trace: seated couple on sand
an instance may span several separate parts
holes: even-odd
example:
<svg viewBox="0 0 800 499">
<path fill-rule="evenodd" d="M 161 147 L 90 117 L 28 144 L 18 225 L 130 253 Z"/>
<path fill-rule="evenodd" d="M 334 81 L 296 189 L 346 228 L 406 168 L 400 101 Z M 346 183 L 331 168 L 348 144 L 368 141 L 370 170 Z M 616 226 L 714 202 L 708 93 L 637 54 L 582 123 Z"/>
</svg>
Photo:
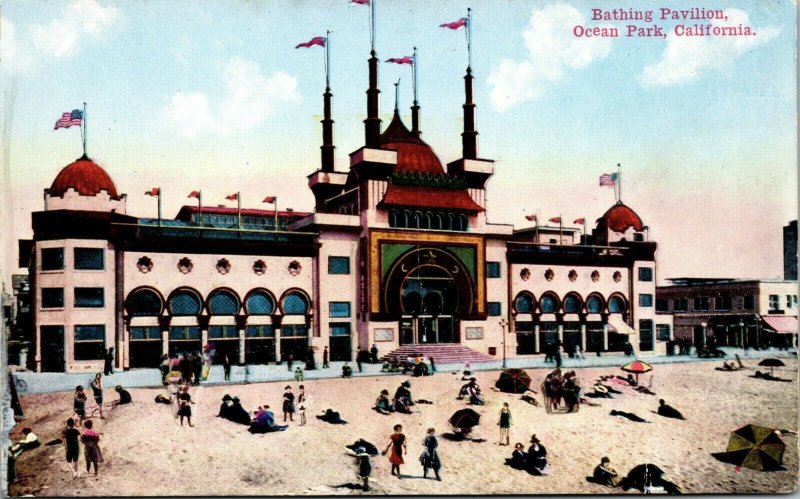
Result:
<svg viewBox="0 0 800 499">
<path fill-rule="evenodd" d="M 459 392 L 458 400 L 462 400 L 468 396 L 470 405 L 484 405 L 485 401 L 475 377 L 470 377 L 468 383 L 462 386 Z"/>
<path fill-rule="evenodd" d="M 544 475 L 548 474 L 549 466 L 547 462 L 547 452 L 545 448 L 534 433 L 531 438 L 531 445 L 525 453 L 523 443 L 516 443 L 515 448 L 510 459 L 506 459 L 506 464 L 516 469 L 525 470 L 534 475 Z"/>
<path fill-rule="evenodd" d="M 250 425 L 251 421 L 250 414 L 242 407 L 238 397 L 231 397 L 226 394 L 222 399 L 222 403 L 219 412 L 217 416 L 243 425 Z"/>
<path fill-rule="evenodd" d="M 392 412 L 398 412 L 408 414 L 412 412 L 410 408 L 414 403 L 411 393 L 409 389 L 411 385 L 410 381 L 404 381 L 397 389 L 393 398 L 390 402 L 388 390 L 382 390 L 375 403 L 374 409 L 381 414 L 388 414 Z"/>
<path fill-rule="evenodd" d="M 284 425 L 276 425 L 275 422 L 274 413 L 268 410 L 270 406 L 265 404 L 263 407 L 259 406 L 258 410 L 254 412 L 253 418 L 250 424 L 248 431 L 251 433 L 257 434 L 281 431 L 285 430 L 288 426 Z"/>
</svg>

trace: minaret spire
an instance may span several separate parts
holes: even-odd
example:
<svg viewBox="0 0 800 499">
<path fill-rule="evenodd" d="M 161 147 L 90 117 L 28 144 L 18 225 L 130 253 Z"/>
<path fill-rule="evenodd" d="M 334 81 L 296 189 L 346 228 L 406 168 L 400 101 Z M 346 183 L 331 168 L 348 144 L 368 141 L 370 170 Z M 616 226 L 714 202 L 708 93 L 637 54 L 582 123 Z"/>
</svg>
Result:
<svg viewBox="0 0 800 499">
<path fill-rule="evenodd" d="M 411 108 L 412 112 L 412 134 L 418 136 L 422 133 L 419 128 L 419 110 L 420 108 L 418 104 L 418 78 L 417 53 L 417 49 L 416 47 L 413 48 L 412 71 L 413 96 L 414 94 L 413 104 Z"/>
<path fill-rule="evenodd" d="M 397 82 L 394 83 L 395 89 L 395 105 L 394 110 L 395 114 L 399 114 L 399 89 L 401 78 L 398 78 Z"/>
<path fill-rule="evenodd" d="M 334 161 L 335 147 L 333 144 L 333 126 L 334 122 L 331 117 L 332 113 L 332 95 L 330 91 L 330 63 L 329 59 L 330 37 L 330 31 L 327 31 L 325 41 L 325 74 L 326 82 L 325 93 L 323 94 L 324 100 L 324 112 L 322 122 L 322 134 L 323 142 L 321 148 L 321 170 L 325 172 L 334 172 Z"/>
<path fill-rule="evenodd" d="M 375 43 L 375 6 L 376 0 L 370 0 L 369 4 L 370 8 L 371 57 L 368 62 L 369 64 L 369 88 L 367 91 L 367 117 L 364 121 L 365 125 L 365 146 L 371 148 L 378 148 L 380 145 L 380 138 L 381 120 L 379 116 L 379 97 L 380 91 L 378 88 L 378 60 L 376 56 Z"/>
<path fill-rule="evenodd" d="M 471 65 L 471 28 L 472 24 L 471 13 L 471 9 L 468 9 L 468 13 L 466 26 L 467 32 L 468 54 L 468 64 L 465 77 L 465 94 L 466 100 L 463 106 L 464 118 L 464 131 L 462 134 L 462 148 L 463 158 L 468 159 L 477 159 L 477 137 L 478 133 L 475 126 L 475 106 L 473 98 L 473 79 Z"/>
</svg>

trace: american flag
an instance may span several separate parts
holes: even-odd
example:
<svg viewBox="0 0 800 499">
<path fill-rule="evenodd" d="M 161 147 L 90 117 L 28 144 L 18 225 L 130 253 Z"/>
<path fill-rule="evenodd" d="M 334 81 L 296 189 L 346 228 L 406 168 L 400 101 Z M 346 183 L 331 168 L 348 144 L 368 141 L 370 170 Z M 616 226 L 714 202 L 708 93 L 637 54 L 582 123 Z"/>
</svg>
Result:
<svg viewBox="0 0 800 499">
<path fill-rule="evenodd" d="M 610 174 L 602 174 L 599 178 L 599 186 L 614 186 L 616 182 L 618 177 L 618 173 L 614 173 Z"/>
<path fill-rule="evenodd" d="M 60 119 L 55 123 L 54 130 L 61 128 L 68 128 L 72 126 L 80 126 L 82 123 L 83 113 L 80 109 L 75 109 L 74 111 L 68 112 L 63 113 Z"/>
</svg>

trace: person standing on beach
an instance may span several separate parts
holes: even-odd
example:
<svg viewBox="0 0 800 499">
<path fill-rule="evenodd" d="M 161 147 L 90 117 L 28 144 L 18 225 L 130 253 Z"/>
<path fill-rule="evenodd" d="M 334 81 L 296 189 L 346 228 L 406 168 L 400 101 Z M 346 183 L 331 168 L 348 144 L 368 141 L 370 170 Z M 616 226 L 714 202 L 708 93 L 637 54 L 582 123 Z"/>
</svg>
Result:
<svg viewBox="0 0 800 499">
<path fill-rule="evenodd" d="M 372 468 L 370 461 L 370 456 L 364 447 L 358 447 L 355 451 L 359 466 L 358 476 L 363 480 L 363 491 L 370 491 L 369 482 L 369 478 L 371 474 Z"/>
<path fill-rule="evenodd" d="M 395 475 L 399 478 L 402 478 L 400 471 L 400 465 L 404 464 L 403 455 L 407 451 L 406 438 L 402 431 L 402 425 L 394 425 L 394 433 L 390 436 L 388 446 L 382 453 L 382 455 L 386 455 L 391 448 L 391 453 L 389 458 L 391 465 L 391 474 Z"/>
<path fill-rule="evenodd" d="M 436 369 L 435 362 L 433 357 L 429 357 L 430 369 L 430 375 L 433 375 L 435 372 L 436 374 Z"/>
<path fill-rule="evenodd" d="M 294 357 L 292 353 L 291 352 L 288 356 L 287 363 L 288 367 L 288 371 L 292 372 L 293 360 L 294 362 Z"/>
<path fill-rule="evenodd" d="M 113 347 L 109 347 L 104 357 L 104 374 L 107 375 L 113 374 L 114 349 Z"/>
<path fill-rule="evenodd" d="M 300 418 L 300 424 L 301 426 L 306 424 L 306 412 L 307 398 L 304 389 L 304 385 L 299 385 L 299 393 L 297 397 L 298 411 Z"/>
<path fill-rule="evenodd" d="M 178 384 L 179 379 L 174 378 L 169 378 L 168 385 L 168 392 L 169 394 L 173 417 L 177 418 L 179 413 L 180 405 L 178 397 L 179 396 L 180 388 Z"/>
<path fill-rule="evenodd" d="M 433 469 L 436 480 L 441 481 L 439 471 L 441 467 L 441 463 L 438 451 L 438 442 L 434 428 L 429 428 L 423 443 L 425 450 L 422 457 L 423 473 L 423 478 L 427 478 L 428 468 Z"/>
<path fill-rule="evenodd" d="M 98 463 L 103 462 L 103 458 L 99 444 L 100 437 L 98 433 L 93 430 L 93 422 L 90 420 L 86 420 L 84 424 L 85 429 L 81 437 L 81 441 L 84 445 L 84 455 L 86 463 L 86 469 L 87 475 L 90 471 L 91 464 L 94 464 L 95 476 L 98 476 Z"/>
<path fill-rule="evenodd" d="M 71 418 L 69 418 L 66 423 L 66 427 L 62 432 L 62 440 L 63 438 L 66 454 L 66 460 L 69 467 L 73 474 L 73 478 L 78 476 L 79 443 L 80 431 L 75 428 L 75 421 Z"/>
<path fill-rule="evenodd" d="M 375 364 L 379 362 L 378 352 L 379 353 L 377 346 L 373 344 L 370 351 L 371 357 L 371 363 Z"/>
<path fill-rule="evenodd" d="M 162 379 L 164 379 L 170 371 L 170 360 L 168 355 L 164 354 L 161 358 L 160 364 L 159 366 L 161 371 L 162 377 Z"/>
<path fill-rule="evenodd" d="M 79 420 L 79 424 L 82 425 L 85 418 L 85 406 L 87 398 L 82 385 L 78 385 L 75 390 L 73 408 L 74 414 L 78 416 Z"/>
<path fill-rule="evenodd" d="M 180 423 L 182 427 L 183 425 L 184 416 L 187 419 L 189 427 L 193 427 L 191 420 L 192 412 L 191 405 L 194 404 L 189 393 L 189 387 L 187 382 L 180 390 L 180 394 L 178 396 L 180 407 L 178 411 L 178 415 L 180 416 Z"/>
<path fill-rule="evenodd" d="M 329 353 L 328 348 L 329 347 L 325 346 L 323 352 L 323 368 L 328 368 L 330 367 L 329 362 Z"/>
<path fill-rule="evenodd" d="M 203 366 L 203 362 L 201 356 L 197 351 L 192 354 L 191 360 L 193 376 L 193 385 L 199 385 L 201 380 Z"/>
<path fill-rule="evenodd" d="M 356 356 L 356 361 L 358 369 L 360 373 L 363 372 L 362 362 L 363 358 L 363 353 L 362 349 L 358 346 Z"/>
<path fill-rule="evenodd" d="M 181 357 L 179 363 L 179 369 L 182 376 L 183 382 L 188 383 L 192 382 L 192 369 L 191 362 L 187 353 L 184 353 Z"/>
<path fill-rule="evenodd" d="M 500 428 L 500 440 L 499 445 L 510 445 L 511 412 L 508 403 L 504 401 L 500 414 L 498 425 Z M 505 443 L 502 441 L 505 440 Z"/>
<path fill-rule="evenodd" d="M 225 381 L 230 381 L 231 367 L 231 363 L 228 354 L 225 354 L 223 358 L 224 382 Z"/>
<path fill-rule="evenodd" d="M 104 419 L 102 408 L 103 404 L 103 396 L 102 377 L 102 373 L 96 373 L 96 375 L 90 386 L 91 386 L 93 393 L 93 397 L 98 407 L 92 411 L 91 416 L 95 412 L 99 411 L 99 415 L 100 419 Z"/>
<path fill-rule="evenodd" d="M 283 420 L 285 423 L 288 414 L 289 420 L 293 422 L 293 415 L 295 411 L 295 406 L 294 402 L 295 398 L 290 385 L 285 386 L 285 391 L 283 395 L 283 416 L 284 416 Z"/>
</svg>

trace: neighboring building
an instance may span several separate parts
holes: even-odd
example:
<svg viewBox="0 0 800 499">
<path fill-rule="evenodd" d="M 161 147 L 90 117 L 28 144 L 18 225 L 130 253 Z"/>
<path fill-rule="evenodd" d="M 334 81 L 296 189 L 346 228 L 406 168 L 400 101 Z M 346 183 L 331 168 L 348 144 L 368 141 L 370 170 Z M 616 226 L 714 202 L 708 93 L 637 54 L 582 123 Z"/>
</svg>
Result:
<svg viewBox="0 0 800 499">
<path fill-rule="evenodd" d="M 318 361 L 325 346 L 329 347 L 331 360 L 352 360 L 356 349 L 377 345 L 383 355 L 407 347 L 444 360 L 532 355 L 549 343 L 562 342 L 569 352 L 579 343 L 587 351 L 621 351 L 627 341 L 644 353 L 663 353 L 671 334 L 671 317 L 655 315 L 656 243 L 647 240 L 647 229 L 636 213 L 618 202 L 599 219 L 588 244 L 575 244 L 576 229 L 547 227 L 514 231 L 512 226 L 488 222 L 484 185 L 494 173 L 494 161 L 478 158 L 471 69 L 466 70 L 462 157 L 444 166 L 419 133 L 419 106 L 412 107 L 412 130 L 403 125 L 397 110 L 389 126 L 380 130 L 376 57 L 369 60 L 370 76 L 364 146 L 351 154 L 348 171 L 335 171 L 330 91 L 324 93 L 322 167 L 307 177 L 316 200 L 314 213 L 184 207 L 173 221 L 141 218 L 126 214 L 126 199 L 103 169 L 86 156 L 63 168 L 45 194 L 45 210 L 32 214 L 34 239 L 30 254 L 36 337 L 36 361 L 39 371 L 95 371 L 101 369 L 103 350 L 115 347 L 117 368 L 154 367 L 162 355 L 198 351 L 208 343 L 239 363 L 264 363 L 293 357 L 300 360 L 312 349 Z"/>
<path fill-rule="evenodd" d="M 693 278 L 668 279 L 672 285 L 658 286 L 656 308 L 659 314 L 672 314 L 676 338 L 688 338 L 695 344 L 705 344 L 712 335 L 718 345 L 758 347 L 775 346 L 796 346 L 798 329 L 797 314 L 797 281 L 776 280 Z"/>
<path fill-rule="evenodd" d="M 797 270 L 798 254 L 798 233 L 797 220 L 792 221 L 783 228 L 784 271 L 784 279 L 796 281 L 798 278 Z"/>
<path fill-rule="evenodd" d="M 33 352 L 32 348 L 34 344 L 32 306 L 29 276 L 21 274 L 12 275 L 13 305 L 11 313 L 11 328 L 7 343 L 10 365 L 26 366 L 28 360 L 32 360 L 33 356 L 27 354 Z"/>
</svg>

